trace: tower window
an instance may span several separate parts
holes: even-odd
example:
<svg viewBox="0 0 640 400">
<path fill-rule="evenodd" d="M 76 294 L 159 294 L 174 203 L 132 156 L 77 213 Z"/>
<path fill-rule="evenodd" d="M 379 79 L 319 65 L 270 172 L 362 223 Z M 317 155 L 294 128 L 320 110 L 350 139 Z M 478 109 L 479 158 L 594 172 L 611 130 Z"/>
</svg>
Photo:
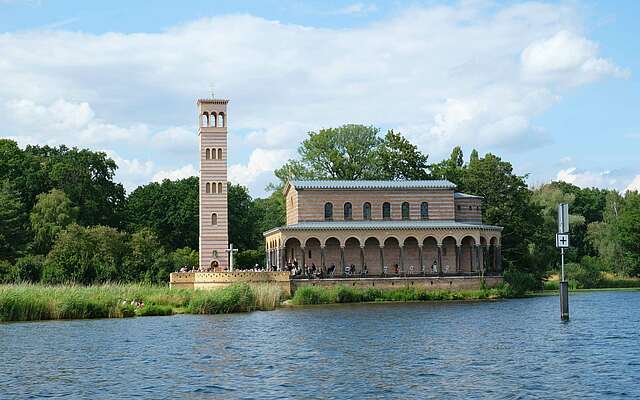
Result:
<svg viewBox="0 0 640 400">
<path fill-rule="evenodd" d="M 217 215 L 216 213 L 212 213 L 211 216 L 211 224 L 213 225 L 217 225 Z"/>
<path fill-rule="evenodd" d="M 402 205 L 402 219 L 405 220 L 409 220 L 410 218 L 410 206 L 408 202 L 403 202 Z"/>
<path fill-rule="evenodd" d="M 221 112 L 218 116 L 218 127 L 224 127 L 225 125 L 225 116 L 223 112 Z"/>
<path fill-rule="evenodd" d="M 363 219 L 366 220 L 371 220 L 371 205 L 369 202 L 365 202 L 363 205 Z"/>
<path fill-rule="evenodd" d="M 351 220 L 352 218 L 352 205 L 350 202 L 346 202 L 344 205 L 344 220 Z"/>
<path fill-rule="evenodd" d="M 212 186 L 212 193 L 215 194 L 216 192 L 216 184 L 215 182 L 211 184 Z M 206 184 L 209 185 L 209 183 Z"/>
<path fill-rule="evenodd" d="M 326 202 L 324 206 L 324 219 L 328 221 L 332 220 L 333 218 L 333 204 L 329 202 Z"/>
<path fill-rule="evenodd" d="M 212 150 L 211 148 L 211 159 L 214 159 L 215 161 L 216 157 L 216 152 L 214 147 Z"/>
<path fill-rule="evenodd" d="M 206 184 L 206 193 L 210 193 L 211 189 L 210 187 L 210 183 L 208 181 Z"/>
<path fill-rule="evenodd" d="M 209 126 L 209 116 L 207 112 L 204 112 L 201 117 L 201 127 L 205 127 Z"/>
<path fill-rule="evenodd" d="M 209 160 L 211 156 L 210 152 L 211 153 L 209 148 L 206 149 L 206 154 L 205 159 L 208 160 Z"/>
<path fill-rule="evenodd" d="M 222 150 L 223 149 L 219 148 L 217 150 L 217 158 L 218 160 L 222 160 Z"/>
<path fill-rule="evenodd" d="M 385 220 L 390 220 L 391 218 L 391 206 L 389 202 L 384 202 L 386 203 L 383 203 L 382 212 L 384 221 Z"/>
<path fill-rule="evenodd" d="M 428 210 L 428 203 L 426 202 L 422 202 L 420 212 L 422 221 L 423 220 L 428 220 L 429 213 Z"/>
<path fill-rule="evenodd" d="M 216 113 L 212 112 L 210 118 L 210 126 L 212 127 L 216 127 L 217 116 Z"/>
<path fill-rule="evenodd" d="M 219 182 L 218 185 L 218 192 L 220 195 L 223 191 L 223 184 Z"/>
</svg>

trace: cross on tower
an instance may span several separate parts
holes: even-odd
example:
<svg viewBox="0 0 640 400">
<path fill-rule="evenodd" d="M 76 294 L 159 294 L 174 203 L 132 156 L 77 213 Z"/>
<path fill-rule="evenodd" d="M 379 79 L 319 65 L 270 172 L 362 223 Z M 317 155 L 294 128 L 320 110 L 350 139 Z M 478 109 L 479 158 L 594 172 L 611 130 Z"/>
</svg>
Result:
<svg viewBox="0 0 640 400">
<path fill-rule="evenodd" d="M 233 272 L 234 267 L 233 260 L 233 254 L 239 251 L 233 247 L 233 244 L 230 244 L 228 249 L 226 249 L 226 250 L 229 255 L 229 271 L 232 272 Z"/>
</svg>

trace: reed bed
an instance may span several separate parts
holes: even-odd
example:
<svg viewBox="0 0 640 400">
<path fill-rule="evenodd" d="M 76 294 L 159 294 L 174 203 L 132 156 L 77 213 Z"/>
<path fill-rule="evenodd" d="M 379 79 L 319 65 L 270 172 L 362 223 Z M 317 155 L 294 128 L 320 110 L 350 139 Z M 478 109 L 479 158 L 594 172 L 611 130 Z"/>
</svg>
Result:
<svg viewBox="0 0 640 400">
<path fill-rule="evenodd" d="M 0 321 L 23 321 L 61 319 L 116 318 L 139 316 L 168 315 L 179 313 L 209 314 L 220 313 L 243 312 L 255 310 L 271 310 L 277 307 L 282 293 L 278 287 L 270 285 L 251 287 L 246 284 L 238 284 L 219 289 L 208 290 L 170 289 L 168 287 L 130 284 L 109 284 L 90 286 L 73 285 L 51 286 L 32 284 L 0 285 Z"/>
<path fill-rule="evenodd" d="M 424 301 L 447 300 L 463 300 L 494 299 L 507 297 L 506 289 L 500 288 L 484 289 L 472 291 L 429 291 L 425 289 L 413 288 L 405 288 L 393 290 L 383 290 L 371 288 L 366 289 L 339 286 L 331 288 L 313 287 L 305 287 L 297 289 L 292 299 L 292 303 L 298 305 L 324 304 L 339 303 L 374 302 L 395 301 Z"/>
</svg>

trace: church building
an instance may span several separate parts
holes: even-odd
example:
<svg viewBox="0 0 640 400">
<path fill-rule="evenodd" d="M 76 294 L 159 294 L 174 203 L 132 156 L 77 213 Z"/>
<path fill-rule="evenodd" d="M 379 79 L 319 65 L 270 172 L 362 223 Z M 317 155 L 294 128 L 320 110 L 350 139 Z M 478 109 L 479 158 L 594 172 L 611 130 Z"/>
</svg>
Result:
<svg viewBox="0 0 640 400">
<path fill-rule="evenodd" d="M 266 261 L 273 269 L 282 270 L 297 265 L 307 269 L 311 266 L 318 268 L 335 268 L 336 276 L 354 272 L 361 275 L 364 268 L 369 276 L 418 275 L 498 275 L 501 271 L 501 227 L 484 224 L 482 220 L 482 197 L 458 192 L 454 183 L 444 180 L 402 181 L 343 181 L 337 180 L 303 181 L 289 181 L 283 189 L 286 203 L 286 225 L 264 232 L 267 257 Z"/>
</svg>

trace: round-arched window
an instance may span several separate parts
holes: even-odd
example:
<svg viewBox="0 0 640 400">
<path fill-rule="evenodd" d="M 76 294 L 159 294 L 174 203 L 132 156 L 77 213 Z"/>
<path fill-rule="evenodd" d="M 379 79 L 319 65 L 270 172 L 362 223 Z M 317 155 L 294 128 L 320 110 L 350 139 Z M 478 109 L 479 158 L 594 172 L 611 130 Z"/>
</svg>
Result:
<svg viewBox="0 0 640 400">
<path fill-rule="evenodd" d="M 344 205 L 344 220 L 351 220 L 352 218 L 352 205 L 350 202 L 346 202 Z"/>
<path fill-rule="evenodd" d="M 333 218 L 333 204 L 329 202 L 326 202 L 324 208 L 324 219 L 328 221 L 332 220 Z"/>
<path fill-rule="evenodd" d="M 383 205 L 382 209 L 383 217 L 384 220 L 390 220 L 391 218 L 391 206 L 389 202 L 384 202 Z"/>
<path fill-rule="evenodd" d="M 371 212 L 371 205 L 369 202 L 365 202 L 363 205 L 363 220 L 371 220 L 372 217 Z"/>
<path fill-rule="evenodd" d="M 402 205 L 402 219 L 405 220 L 409 220 L 410 218 L 410 206 L 408 202 L 403 202 Z"/>
<path fill-rule="evenodd" d="M 421 205 L 420 211 L 421 219 L 424 220 L 428 220 L 428 203 L 426 202 L 422 202 Z"/>
</svg>

